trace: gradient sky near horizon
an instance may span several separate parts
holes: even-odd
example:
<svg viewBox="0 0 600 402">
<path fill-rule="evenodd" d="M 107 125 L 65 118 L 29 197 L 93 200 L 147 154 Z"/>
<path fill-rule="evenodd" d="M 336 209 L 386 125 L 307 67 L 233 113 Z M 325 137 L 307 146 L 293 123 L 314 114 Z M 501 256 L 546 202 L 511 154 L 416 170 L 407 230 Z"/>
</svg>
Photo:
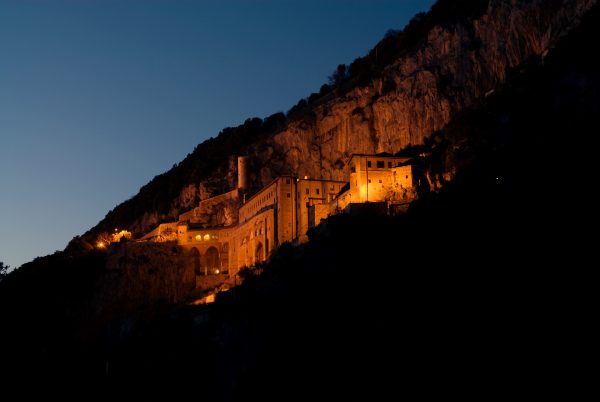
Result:
<svg viewBox="0 0 600 402">
<path fill-rule="evenodd" d="M 0 261 L 13 267 L 63 248 L 76 235 L 82 234 L 102 219 L 109 210 L 137 193 L 142 185 L 183 159 L 196 145 L 228 126 L 235 126 L 252 116 L 264 117 L 288 109 L 300 99 L 318 90 L 339 63 L 347 63 L 367 53 L 389 29 L 401 29 L 417 12 L 429 10 L 435 0 L 259 0 L 255 1 L 95 0 L 0 0 Z"/>
</svg>

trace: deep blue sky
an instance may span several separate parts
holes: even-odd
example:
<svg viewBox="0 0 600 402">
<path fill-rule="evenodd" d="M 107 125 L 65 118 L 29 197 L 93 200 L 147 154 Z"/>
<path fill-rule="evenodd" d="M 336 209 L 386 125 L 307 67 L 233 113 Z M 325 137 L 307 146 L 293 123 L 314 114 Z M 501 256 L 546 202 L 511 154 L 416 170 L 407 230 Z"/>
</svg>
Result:
<svg viewBox="0 0 600 402">
<path fill-rule="evenodd" d="M 217 134 L 223 127 L 238 125 L 251 116 L 264 117 L 278 111 L 286 111 L 302 97 L 318 90 L 339 63 L 347 63 L 367 52 L 389 29 L 401 29 L 416 12 L 428 10 L 435 0 L 209 1 L 92 0 L 0 1 L 0 260 L 14 267 L 39 256 L 62 250 L 70 239 L 95 225 L 109 210 L 136 193 L 141 186 L 185 157 L 198 143 Z"/>
</svg>

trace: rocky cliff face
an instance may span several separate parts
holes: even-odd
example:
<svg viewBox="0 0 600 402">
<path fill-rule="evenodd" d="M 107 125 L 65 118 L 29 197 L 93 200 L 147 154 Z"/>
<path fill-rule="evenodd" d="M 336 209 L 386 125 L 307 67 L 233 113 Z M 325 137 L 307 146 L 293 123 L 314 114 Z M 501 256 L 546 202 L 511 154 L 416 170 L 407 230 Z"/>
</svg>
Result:
<svg viewBox="0 0 600 402">
<path fill-rule="evenodd" d="M 134 311 L 141 306 L 156 303 L 175 304 L 187 300 L 196 288 L 196 276 L 194 272 L 193 262 L 188 253 L 176 245 L 171 243 L 158 244 L 136 243 L 120 243 L 114 245 L 108 254 L 106 268 L 98 281 L 98 286 L 92 305 L 96 307 L 98 316 L 113 316 L 115 311 Z"/>
<path fill-rule="evenodd" d="M 418 47 L 386 68 L 382 77 L 371 82 L 370 86 L 357 88 L 314 109 L 316 117 L 313 121 L 298 121 L 290 123 L 286 130 L 272 137 L 254 156 L 261 169 L 259 178 L 263 184 L 278 174 L 289 173 L 317 178 L 345 179 L 348 173 L 345 164 L 353 153 L 397 152 L 410 144 L 420 144 L 435 131 L 443 128 L 455 113 L 467 108 L 505 81 L 509 72 L 531 59 L 544 57 L 558 39 L 578 24 L 581 16 L 595 4 L 596 0 L 530 1 L 491 1 L 485 14 L 478 19 L 444 28 L 435 27 Z"/>
<path fill-rule="evenodd" d="M 342 93 L 331 93 L 313 103 L 307 118 L 288 121 L 284 129 L 247 147 L 231 143 L 228 157 L 212 169 L 210 176 L 193 183 L 189 177 L 176 177 L 167 211 L 155 207 L 146 199 L 156 197 L 155 193 L 131 201 L 126 213 L 127 223 L 122 223 L 123 218 L 106 219 L 98 226 L 125 227 L 137 234 L 146 233 L 159 223 L 177 219 L 178 215 L 197 206 L 199 201 L 235 188 L 235 154 L 249 152 L 252 171 L 250 177 L 254 189 L 262 187 L 277 175 L 284 174 L 343 180 L 348 176 L 346 163 L 353 153 L 397 152 L 408 145 L 420 144 L 434 132 L 443 128 L 455 114 L 472 106 L 506 81 L 511 72 L 533 59 L 542 60 L 562 36 L 578 25 L 582 16 L 595 4 L 597 0 L 490 0 L 486 11 L 479 17 L 432 28 L 420 41 L 384 69 L 382 74 L 365 86 L 356 85 Z"/>
</svg>

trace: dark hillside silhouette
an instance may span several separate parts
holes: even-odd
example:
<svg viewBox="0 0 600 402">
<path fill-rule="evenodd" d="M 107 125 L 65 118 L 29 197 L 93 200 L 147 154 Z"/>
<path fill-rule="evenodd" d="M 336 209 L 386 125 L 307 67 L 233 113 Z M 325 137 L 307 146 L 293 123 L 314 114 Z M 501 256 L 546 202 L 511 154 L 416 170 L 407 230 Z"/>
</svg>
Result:
<svg viewBox="0 0 600 402">
<path fill-rule="evenodd" d="M 249 272 L 243 286 L 220 294 L 215 303 L 207 306 L 150 306 L 87 326 L 97 307 L 89 303 L 105 270 L 104 253 L 60 253 L 32 261 L 0 281 L 0 342 L 3 346 L 0 375 L 9 384 L 12 377 L 49 380 L 69 387 L 80 378 L 94 382 L 93 392 L 115 396 L 113 389 L 127 388 L 134 397 L 155 396 L 161 389 L 174 399 L 191 393 L 204 400 L 383 400 L 421 395 L 511 396 L 545 392 L 574 394 L 567 371 L 580 366 L 573 359 L 575 317 L 580 308 L 581 271 L 585 250 L 580 224 L 591 222 L 592 147 L 600 106 L 600 65 L 593 51 L 600 33 L 600 6 L 595 6 L 579 26 L 542 60 L 532 60 L 528 66 L 513 72 L 508 82 L 474 108 L 455 117 L 449 125 L 431 137 L 425 146 L 408 148 L 407 153 L 430 152 L 429 164 L 449 163 L 456 167 L 456 178 L 439 192 L 422 196 L 403 217 L 334 216 L 309 234 L 311 241 L 302 247 L 282 246 L 267 264 Z M 235 130 L 202 146 L 259 136 L 266 122 L 249 121 L 244 132 Z M 191 161 L 180 164 L 179 169 L 196 169 Z M 280 114 L 271 121 L 274 128 L 285 119 Z"/>
</svg>

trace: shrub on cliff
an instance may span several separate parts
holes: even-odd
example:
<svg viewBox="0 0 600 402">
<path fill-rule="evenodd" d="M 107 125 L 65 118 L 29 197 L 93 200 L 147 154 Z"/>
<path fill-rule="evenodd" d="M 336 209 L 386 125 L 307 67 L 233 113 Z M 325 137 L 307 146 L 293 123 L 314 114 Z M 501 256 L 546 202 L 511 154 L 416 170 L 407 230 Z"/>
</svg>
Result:
<svg viewBox="0 0 600 402">
<path fill-rule="evenodd" d="M 6 276 L 8 272 L 9 266 L 4 264 L 4 263 L 0 261 L 0 281 Z"/>
</svg>

